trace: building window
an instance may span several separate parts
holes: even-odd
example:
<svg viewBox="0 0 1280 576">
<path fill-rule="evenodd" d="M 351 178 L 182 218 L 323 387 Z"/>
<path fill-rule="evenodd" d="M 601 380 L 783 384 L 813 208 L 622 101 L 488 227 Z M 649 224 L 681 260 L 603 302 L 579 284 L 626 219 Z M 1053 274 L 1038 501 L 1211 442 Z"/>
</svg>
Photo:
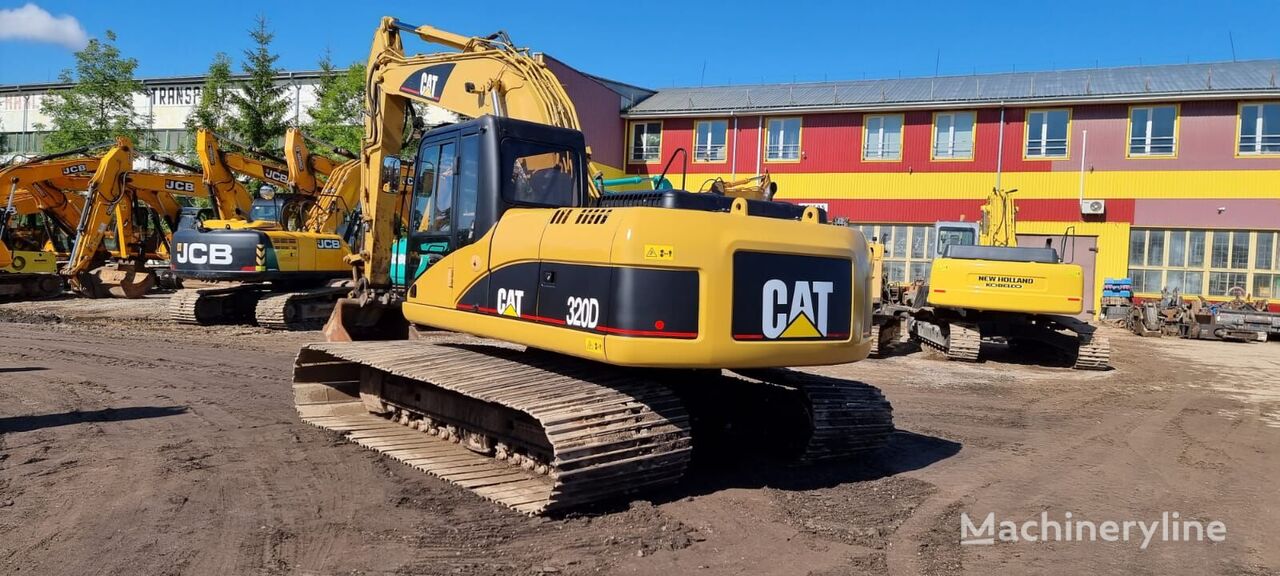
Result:
<svg viewBox="0 0 1280 576">
<path fill-rule="evenodd" d="M 802 122 L 800 118 L 772 118 L 767 121 L 767 140 L 766 161 L 798 161 L 800 157 L 800 135 Z"/>
<path fill-rule="evenodd" d="M 722 162 L 726 160 L 727 120 L 712 120 L 710 121 L 700 121 L 695 124 L 695 153 L 694 158 L 695 162 Z"/>
<path fill-rule="evenodd" d="M 1238 141 L 1238 152 L 1243 155 L 1280 153 L 1280 103 L 1265 103 L 1263 104 L 1248 104 L 1240 106 L 1240 131 Z"/>
<path fill-rule="evenodd" d="M 947 113 L 935 113 L 934 118 L 933 159 L 971 159 L 973 156 L 975 116 L 973 112 L 949 112 Z"/>
<path fill-rule="evenodd" d="M 1026 131 L 1025 156 L 1029 158 L 1066 158 L 1068 150 L 1068 138 L 1070 118 L 1070 111 L 1066 109 L 1056 109 L 1052 110 L 1032 110 L 1027 112 Z"/>
<path fill-rule="evenodd" d="M 1130 123 L 1129 156 L 1173 156 L 1176 152 L 1176 128 L 1178 112 L 1176 105 L 1163 105 L 1165 106 L 1135 107 L 1130 109 Z"/>
<path fill-rule="evenodd" d="M 869 115 L 865 117 L 864 126 L 863 160 L 899 160 L 901 156 L 903 115 Z"/>
<path fill-rule="evenodd" d="M 642 163 L 659 162 L 661 157 L 662 122 L 636 122 L 631 124 L 631 137 L 630 158 L 631 162 Z"/>
<path fill-rule="evenodd" d="M 927 281 L 931 266 L 932 256 L 930 247 L 936 243 L 935 228 L 931 225 L 864 224 L 856 226 L 866 237 L 868 241 L 875 239 L 884 245 L 884 255 L 883 274 L 885 283 L 907 284 L 917 280 Z"/>
<path fill-rule="evenodd" d="M 1134 292 L 1149 295 L 1159 294 L 1163 290 L 1180 290 L 1184 296 L 1230 297 L 1233 290 L 1242 290 L 1256 298 L 1274 298 L 1280 295 L 1280 257 L 1277 251 L 1280 234 L 1274 231 L 1133 229 L 1130 236 L 1129 255 L 1129 274 L 1134 284 Z"/>
</svg>

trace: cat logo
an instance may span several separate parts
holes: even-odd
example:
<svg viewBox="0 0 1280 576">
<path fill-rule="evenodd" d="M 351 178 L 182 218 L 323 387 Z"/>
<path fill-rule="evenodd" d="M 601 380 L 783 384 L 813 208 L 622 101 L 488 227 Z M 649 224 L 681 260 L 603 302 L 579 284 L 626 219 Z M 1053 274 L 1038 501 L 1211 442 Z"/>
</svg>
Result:
<svg viewBox="0 0 1280 576">
<path fill-rule="evenodd" d="M 64 175 L 72 175 L 87 172 L 87 164 L 77 164 L 63 168 L 62 173 Z"/>
<path fill-rule="evenodd" d="M 407 77 L 400 86 L 400 91 L 426 99 L 438 102 L 441 96 L 456 63 L 447 63 L 429 66 L 414 72 Z"/>
<path fill-rule="evenodd" d="M 522 290 L 500 288 L 497 292 L 497 304 L 496 309 L 500 315 L 519 318 L 522 314 L 522 302 L 524 294 Z"/>
<path fill-rule="evenodd" d="M 424 96 L 433 99 L 437 98 L 436 93 L 439 80 L 438 76 L 434 74 L 428 74 L 424 73 L 421 77 L 421 83 L 419 89 L 419 93 Z"/>
<path fill-rule="evenodd" d="M 183 181 L 166 179 L 164 187 L 167 190 L 182 192 L 194 192 L 195 188 L 194 183 Z"/>
<path fill-rule="evenodd" d="M 829 281 L 797 281 L 791 286 L 781 280 L 771 279 L 764 283 L 762 294 L 762 326 L 765 339 L 814 339 L 827 337 L 828 331 L 829 297 L 834 289 L 834 283 Z"/>
</svg>

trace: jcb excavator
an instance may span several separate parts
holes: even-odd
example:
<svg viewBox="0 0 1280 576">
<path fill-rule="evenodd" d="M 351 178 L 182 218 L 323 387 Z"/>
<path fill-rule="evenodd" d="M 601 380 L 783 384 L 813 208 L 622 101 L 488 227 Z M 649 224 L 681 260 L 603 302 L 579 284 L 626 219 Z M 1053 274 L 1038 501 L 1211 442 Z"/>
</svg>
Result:
<svg viewBox="0 0 1280 576">
<path fill-rule="evenodd" d="M 34 230 L 43 240 L 23 243 L 19 239 L 23 232 L 31 229 L 16 225 L 21 216 L 34 216 L 41 213 L 62 223 L 78 221 L 84 200 L 76 196 L 63 194 L 56 189 L 60 186 L 66 186 L 65 180 L 80 175 L 90 174 L 97 170 L 101 158 L 80 156 L 97 147 L 90 146 L 61 153 L 43 156 L 0 169 L 0 180 L 6 192 L 3 213 L 0 217 L 0 299 L 32 299 L 53 297 L 62 293 L 63 281 L 57 274 L 57 253 L 55 247 L 48 245 L 53 236 L 42 230 Z"/>
<path fill-rule="evenodd" d="M 62 272 L 74 290 L 88 297 L 141 298 L 156 284 L 156 277 L 147 264 L 148 260 L 170 260 L 170 232 L 175 228 L 182 207 L 176 196 L 204 197 L 209 194 L 201 176 L 196 174 L 162 173 L 133 170 L 133 146 L 127 138 L 120 138 L 115 146 L 104 155 L 97 170 L 89 181 L 87 206 L 81 213 L 72 250 Z M 114 240 L 114 246 L 108 246 L 108 239 Z"/>
<path fill-rule="evenodd" d="M 174 236 L 176 254 L 171 266 L 178 278 L 227 283 L 223 285 L 182 290 L 170 299 L 169 318 L 182 324 L 251 323 L 274 329 L 312 329 L 320 326 L 331 312 L 334 301 L 350 289 L 342 280 L 350 275 L 350 268 L 342 259 L 351 252 L 346 241 L 335 232 L 344 206 L 358 202 L 350 163 L 339 165 L 310 153 L 297 130 L 286 135 L 286 167 L 277 167 L 220 149 L 215 134 L 201 130 L 197 135 L 197 148 L 205 178 L 214 195 L 219 214 L 218 220 L 185 219 Z M 251 199 L 235 174 L 272 181 L 293 192 L 279 209 L 250 211 Z M 328 175 L 321 190 L 318 176 Z M 270 215 L 271 219 L 254 219 L 254 215 Z"/>
<path fill-rule="evenodd" d="M 505 34 L 468 37 L 384 18 L 375 36 L 368 64 L 365 136 L 360 158 L 362 241 L 351 258 L 357 286 L 325 326 L 330 343 L 308 345 L 298 355 L 294 375 L 295 400 L 302 419 L 527 514 L 560 510 L 674 482 L 682 476 L 699 441 L 726 430 L 753 453 L 771 446 L 804 463 L 842 458 L 881 447 L 893 430 L 890 406 L 877 389 L 860 383 L 779 368 L 846 363 L 867 356 L 871 317 L 867 249 L 860 232 L 824 224 L 825 212 L 814 207 L 668 190 L 601 195 L 591 187 L 586 146 L 572 101 L 540 57 L 514 47 Z M 427 101 L 474 119 L 430 131 L 421 138 L 412 190 L 401 190 L 399 160 L 407 107 Z M 338 342 L 394 328 L 410 336 L 420 327 L 472 334 L 487 340 L 445 335 L 425 341 Z M 407 56 L 400 36 L 406 33 L 454 52 Z"/>
<path fill-rule="evenodd" d="M 1076 369 L 1101 370 L 1109 368 L 1110 350 L 1109 339 L 1089 323 L 1076 317 L 1083 309 L 1084 274 L 1080 265 L 1068 262 L 1052 247 L 1018 247 L 1016 236 L 1016 206 L 1011 196 L 1014 191 L 994 190 L 983 206 L 981 222 L 936 222 L 936 243 L 928 283 L 907 287 L 888 287 L 876 307 L 875 328 L 878 349 L 893 341 L 906 328 L 912 340 L 944 352 L 949 360 L 978 361 L 983 339 L 1001 339 L 1014 348 L 1034 344 L 1051 347 L 1070 359 Z"/>
</svg>

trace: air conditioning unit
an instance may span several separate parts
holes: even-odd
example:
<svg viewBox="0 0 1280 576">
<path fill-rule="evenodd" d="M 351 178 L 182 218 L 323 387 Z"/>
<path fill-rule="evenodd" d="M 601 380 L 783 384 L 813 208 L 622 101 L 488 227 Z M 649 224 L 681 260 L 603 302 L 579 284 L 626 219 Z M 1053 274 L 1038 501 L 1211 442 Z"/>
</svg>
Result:
<svg viewBox="0 0 1280 576">
<path fill-rule="evenodd" d="M 1105 200 L 1082 200 L 1080 208 L 1083 215 L 1100 215 L 1105 213 Z"/>
</svg>

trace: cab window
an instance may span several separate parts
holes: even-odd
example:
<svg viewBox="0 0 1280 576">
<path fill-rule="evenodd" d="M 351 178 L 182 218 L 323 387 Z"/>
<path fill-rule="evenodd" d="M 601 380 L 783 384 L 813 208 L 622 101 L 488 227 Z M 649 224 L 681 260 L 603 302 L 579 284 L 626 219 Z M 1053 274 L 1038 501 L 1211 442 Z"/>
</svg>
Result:
<svg viewBox="0 0 1280 576">
<path fill-rule="evenodd" d="M 416 232 L 423 232 L 428 230 L 431 220 L 430 215 L 431 205 L 436 185 L 437 169 L 440 159 L 442 144 L 438 144 L 424 146 L 419 153 L 418 169 L 414 181 L 414 192 L 411 205 L 410 222 L 411 229 Z"/>
<path fill-rule="evenodd" d="M 942 227 L 939 232 L 937 250 L 937 256 L 945 256 L 947 247 L 953 245 L 976 245 L 976 239 L 975 231 L 971 228 L 954 227 Z"/>
<path fill-rule="evenodd" d="M 503 142 L 502 193 L 505 200 L 513 204 L 539 206 L 572 206 L 576 204 L 577 190 L 577 158 L 574 152 L 566 148 L 533 142 L 509 139 Z"/>
<path fill-rule="evenodd" d="M 456 217 L 456 226 L 460 234 L 460 238 L 468 239 L 473 230 L 477 210 L 479 182 L 479 135 L 474 135 L 462 137 L 459 153 L 459 178 L 455 205 Z"/>
</svg>

